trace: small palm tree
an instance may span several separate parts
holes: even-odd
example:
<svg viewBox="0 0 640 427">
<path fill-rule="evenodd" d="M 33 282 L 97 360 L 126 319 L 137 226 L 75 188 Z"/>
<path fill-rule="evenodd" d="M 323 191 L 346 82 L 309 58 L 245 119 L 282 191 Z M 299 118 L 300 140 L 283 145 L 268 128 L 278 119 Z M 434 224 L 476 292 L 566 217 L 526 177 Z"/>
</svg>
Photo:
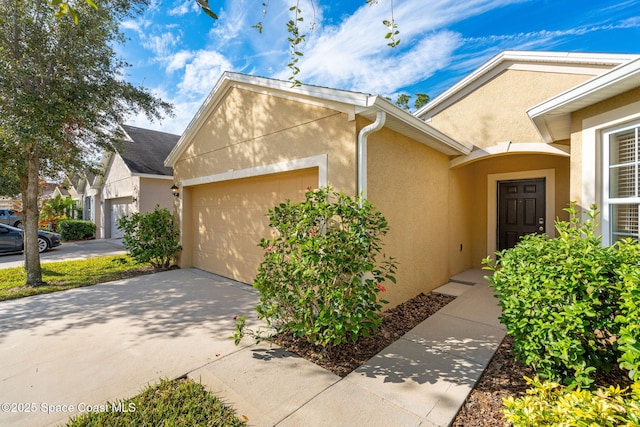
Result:
<svg viewBox="0 0 640 427">
<path fill-rule="evenodd" d="M 49 227 L 56 231 L 57 227 L 57 222 L 64 219 L 72 218 L 75 206 L 75 202 L 70 198 L 64 198 L 59 195 L 46 201 L 43 206 L 40 215 L 40 222 L 41 226 Z"/>
</svg>

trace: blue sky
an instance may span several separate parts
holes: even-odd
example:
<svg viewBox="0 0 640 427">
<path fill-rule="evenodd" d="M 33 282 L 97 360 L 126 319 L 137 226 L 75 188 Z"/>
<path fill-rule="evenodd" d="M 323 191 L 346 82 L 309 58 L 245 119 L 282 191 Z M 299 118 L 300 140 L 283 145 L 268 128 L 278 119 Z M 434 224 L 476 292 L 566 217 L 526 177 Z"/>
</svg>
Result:
<svg viewBox="0 0 640 427">
<path fill-rule="evenodd" d="M 300 6 L 305 20 L 303 25 L 308 35 L 299 64 L 302 70 L 298 77 L 304 83 L 395 97 L 400 93 L 427 93 L 433 98 L 496 54 L 504 50 L 536 50 L 627 53 L 640 53 L 640 0 L 416 0 L 393 0 L 393 12 L 400 31 L 401 44 L 396 49 L 386 46 L 384 20 L 391 17 L 391 0 L 380 0 L 374 5 L 367 5 L 365 0 L 330 1 L 320 0 L 300 0 Z M 139 17 L 122 23 L 122 30 L 130 40 L 117 51 L 132 66 L 126 70 L 126 79 L 137 85 L 142 85 L 175 106 L 175 118 L 166 118 L 160 123 L 150 123 L 143 117 L 132 117 L 129 124 L 181 134 L 223 72 L 233 71 L 260 76 L 287 79 L 289 75 L 286 25 L 293 0 L 270 0 L 262 34 L 250 27 L 261 19 L 264 0 L 209 0 L 220 19 L 216 21 L 199 11 L 194 0 L 152 0 L 151 6 Z"/>
</svg>

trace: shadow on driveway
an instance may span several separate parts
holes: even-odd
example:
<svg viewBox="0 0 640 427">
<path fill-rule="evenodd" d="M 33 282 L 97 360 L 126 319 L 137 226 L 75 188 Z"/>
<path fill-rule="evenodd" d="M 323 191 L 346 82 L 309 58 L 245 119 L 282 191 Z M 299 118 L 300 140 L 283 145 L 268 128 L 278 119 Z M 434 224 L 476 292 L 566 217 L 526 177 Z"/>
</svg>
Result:
<svg viewBox="0 0 640 427">
<path fill-rule="evenodd" d="M 235 327 L 234 315 L 246 314 L 248 327 L 258 326 L 253 308 L 258 299 L 257 292 L 250 286 L 225 279 L 194 269 L 186 269 L 153 274 L 92 286 L 14 300 L 0 302 L 0 402 L 32 402 L 38 405 L 64 405 L 77 411 L 84 404 L 94 405 L 133 396 L 145 386 L 162 378 L 176 378 L 218 359 L 240 351 L 243 346 L 236 347 L 231 337 Z M 47 413 L 40 410 L 35 413 L 0 413 L 0 426 L 28 426 L 47 425 L 65 422 L 75 411 Z"/>
</svg>

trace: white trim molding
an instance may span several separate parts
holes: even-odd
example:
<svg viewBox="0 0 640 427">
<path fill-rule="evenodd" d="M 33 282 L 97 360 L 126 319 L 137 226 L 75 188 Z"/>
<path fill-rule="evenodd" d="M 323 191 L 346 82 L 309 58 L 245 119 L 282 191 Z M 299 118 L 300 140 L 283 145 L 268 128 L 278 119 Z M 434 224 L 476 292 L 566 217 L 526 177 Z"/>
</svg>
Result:
<svg viewBox="0 0 640 427">
<path fill-rule="evenodd" d="M 535 170 L 506 173 L 492 174 L 487 175 L 487 254 L 493 257 L 497 249 L 497 222 L 498 218 L 497 205 L 497 184 L 501 181 L 530 179 L 545 178 L 545 234 L 552 238 L 555 221 L 555 195 L 556 191 L 555 176 L 555 169 L 543 169 L 541 170 Z"/>
<path fill-rule="evenodd" d="M 305 158 L 294 159 L 281 162 L 237 170 L 231 169 L 226 172 L 184 180 L 180 184 L 181 190 L 185 187 L 233 180 L 268 175 L 276 173 L 292 171 L 318 167 L 318 185 L 321 187 L 326 187 L 328 183 L 328 178 L 327 174 L 328 166 L 328 154 L 322 154 Z"/>
</svg>

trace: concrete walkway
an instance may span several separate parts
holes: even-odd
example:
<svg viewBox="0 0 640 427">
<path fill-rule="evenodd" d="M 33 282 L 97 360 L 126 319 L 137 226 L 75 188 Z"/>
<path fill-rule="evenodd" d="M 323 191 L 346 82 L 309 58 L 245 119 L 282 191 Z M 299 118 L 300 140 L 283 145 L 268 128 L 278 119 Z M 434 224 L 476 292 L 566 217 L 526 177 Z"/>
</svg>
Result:
<svg viewBox="0 0 640 427">
<path fill-rule="evenodd" d="M 194 269 L 188 269 L 143 276 L 95 286 L 0 303 L 0 403 L 33 404 L 31 412 L 0 412 L 0 426 L 36 426 L 61 424 L 70 416 L 99 404 L 133 396 L 145 386 L 162 378 L 176 378 L 186 374 L 219 395 L 253 426 L 448 426 L 505 335 L 504 328 L 498 324 L 499 308 L 479 269 L 459 276 L 439 291 L 461 295 L 455 300 L 345 378 L 341 378 L 295 355 L 269 344 L 235 346 L 230 338 L 234 328 L 233 315 L 248 314 L 248 328 L 259 326 L 253 311 L 258 295 L 251 287 Z"/>
<path fill-rule="evenodd" d="M 505 335 L 505 329 L 498 321 L 500 310 L 485 280 L 483 270 L 472 270 L 452 278 L 452 282 L 437 291 L 459 297 L 374 357 L 364 365 L 343 379 L 297 356 L 274 346 L 263 344 L 232 354 L 189 373 L 189 377 L 202 383 L 237 409 L 239 415 L 247 418 L 251 426 L 449 426 Z"/>
</svg>

